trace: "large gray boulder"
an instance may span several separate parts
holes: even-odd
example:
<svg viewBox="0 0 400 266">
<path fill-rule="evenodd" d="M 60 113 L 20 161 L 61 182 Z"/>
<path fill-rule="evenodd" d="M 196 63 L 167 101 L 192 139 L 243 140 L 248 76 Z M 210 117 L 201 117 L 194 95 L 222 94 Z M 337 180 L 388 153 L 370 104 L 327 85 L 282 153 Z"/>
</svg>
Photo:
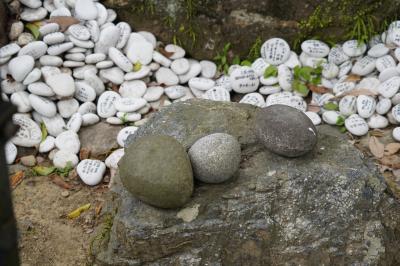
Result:
<svg viewBox="0 0 400 266">
<path fill-rule="evenodd" d="M 170 135 L 187 146 L 198 138 L 211 132 L 225 132 L 239 138 L 242 148 L 242 158 L 238 177 L 221 185 L 197 184 L 192 198 L 182 210 L 162 210 L 147 205 L 131 196 L 121 185 L 117 177 L 105 209 L 106 225 L 101 225 L 92 247 L 96 265 L 337 265 L 400 265 L 400 205 L 387 193 L 385 184 L 373 165 L 336 130 L 328 126 L 319 127 L 319 138 L 317 147 L 304 157 L 290 159 L 275 155 L 267 151 L 255 141 L 253 126 L 256 108 L 244 104 L 192 101 L 172 105 L 162 110 L 151 118 L 147 124 L 137 131 L 137 136 L 156 134 Z"/>
</svg>

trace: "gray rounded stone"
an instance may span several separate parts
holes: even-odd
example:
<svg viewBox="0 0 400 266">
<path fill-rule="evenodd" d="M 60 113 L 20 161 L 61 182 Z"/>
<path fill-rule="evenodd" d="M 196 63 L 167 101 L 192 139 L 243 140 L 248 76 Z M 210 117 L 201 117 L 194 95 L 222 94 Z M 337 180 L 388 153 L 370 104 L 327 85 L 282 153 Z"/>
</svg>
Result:
<svg viewBox="0 0 400 266">
<path fill-rule="evenodd" d="M 125 188 L 132 194 L 144 202 L 151 205 L 162 208 L 179 208 L 188 202 L 193 192 L 193 174 L 189 158 L 183 146 L 173 138 L 168 136 L 149 136 L 141 138 L 134 142 L 125 149 L 125 154 L 119 163 L 121 180 Z"/>
<path fill-rule="evenodd" d="M 195 178 L 206 183 L 221 183 L 231 178 L 236 173 L 239 168 L 241 157 L 241 148 L 239 143 L 236 138 L 228 134 L 222 133 L 215 133 L 201 138 L 195 142 L 189 150 L 189 155 L 192 165 Z"/>
<path fill-rule="evenodd" d="M 260 142 L 270 151 L 283 156 L 290 157 L 299 157 L 313 150 L 317 143 L 317 131 L 311 120 L 302 112 L 294 108 L 283 105 L 272 105 L 272 106 L 265 108 L 259 110 L 256 115 L 256 134 Z"/>
</svg>

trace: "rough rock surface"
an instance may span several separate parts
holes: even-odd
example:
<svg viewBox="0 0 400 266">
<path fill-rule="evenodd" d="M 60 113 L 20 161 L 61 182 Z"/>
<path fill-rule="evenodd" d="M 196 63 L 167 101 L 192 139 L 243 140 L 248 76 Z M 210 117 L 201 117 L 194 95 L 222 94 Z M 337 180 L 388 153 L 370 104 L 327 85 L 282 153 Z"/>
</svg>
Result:
<svg viewBox="0 0 400 266">
<path fill-rule="evenodd" d="M 200 135 L 216 131 L 225 131 L 239 137 L 242 147 L 242 159 L 238 177 L 226 183 L 218 185 L 197 184 L 192 200 L 181 210 L 164 210 L 151 207 L 132 197 L 120 184 L 117 178 L 108 202 L 107 217 L 113 217 L 113 223 L 110 230 L 99 229 L 103 237 L 97 237 L 93 249 L 97 265 L 400 265 L 400 257 L 398 250 L 400 243 L 400 204 L 387 193 L 383 180 L 372 163 L 364 159 L 361 152 L 354 148 L 345 137 L 329 126 L 319 127 L 319 139 L 317 147 L 313 152 L 301 158 L 289 159 L 272 154 L 256 143 L 252 127 L 256 109 L 250 106 L 232 103 L 214 103 L 198 101 L 192 101 L 172 105 L 154 116 L 137 134 L 167 134 L 186 144 L 190 143 Z"/>
<path fill-rule="evenodd" d="M 0 47 L 6 44 L 7 44 L 7 36 L 8 36 L 6 32 L 7 26 L 7 13 L 5 1 L 0 1 Z"/>
</svg>

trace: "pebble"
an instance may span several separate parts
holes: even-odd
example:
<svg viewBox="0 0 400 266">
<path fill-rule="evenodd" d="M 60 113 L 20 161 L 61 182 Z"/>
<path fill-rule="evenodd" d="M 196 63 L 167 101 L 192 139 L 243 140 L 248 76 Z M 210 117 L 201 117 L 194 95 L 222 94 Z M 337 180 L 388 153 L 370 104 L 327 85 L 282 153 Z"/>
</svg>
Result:
<svg viewBox="0 0 400 266">
<path fill-rule="evenodd" d="M 357 99 L 357 109 L 359 116 L 363 118 L 367 118 L 371 117 L 374 113 L 376 108 L 376 102 L 374 98 L 370 96 L 363 95 L 359 95 Z"/>
<path fill-rule="evenodd" d="M 96 42 L 94 50 L 95 53 L 99 53 L 108 54 L 108 51 L 110 47 L 115 47 L 117 44 L 120 34 L 119 28 L 115 26 L 109 26 L 111 27 L 107 27 L 100 31 L 99 40 Z"/>
<path fill-rule="evenodd" d="M 128 98 L 140 98 L 146 93 L 147 87 L 146 83 L 140 80 L 136 80 L 132 81 L 126 81 L 122 83 L 119 89 L 119 93 L 121 97 Z"/>
<path fill-rule="evenodd" d="M 383 82 L 379 85 L 377 91 L 378 89 L 379 94 L 386 98 L 390 98 L 394 96 L 399 90 L 400 86 L 400 78 L 399 76 L 395 76 Z"/>
<path fill-rule="evenodd" d="M 383 116 L 378 114 L 373 114 L 368 120 L 368 124 L 369 128 L 374 129 L 381 129 L 386 128 L 389 124 L 389 122 L 387 118 Z"/>
<path fill-rule="evenodd" d="M 322 58 L 326 57 L 329 53 L 330 49 L 328 45 L 320 41 L 316 40 L 305 40 L 301 45 L 301 49 L 308 55 L 312 57 L 321 58 Z"/>
<path fill-rule="evenodd" d="M 368 51 L 368 55 L 372 57 L 378 58 L 383 56 L 389 53 L 390 49 L 386 47 L 386 45 L 382 43 L 380 43 L 375 45 Z"/>
<path fill-rule="evenodd" d="M 396 63 L 392 56 L 390 55 L 386 55 L 381 57 L 376 60 L 376 67 L 379 72 L 383 72 L 386 69 L 392 68 L 396 67 Z"/>
<path fill-rule="evenodd" d="M 36 165 L 36 159 L 34 155 L 26 155 L 28 156 L 24 156 L 20 158 L 20 163 L 25 166 L 30 167 L 32 167 Z"/>
<path fill-rule="evenodd" d="M 19 56 L 14 58 L 9 62 L 8 66 L 9 72 L 14 79 L 14 80 L 18 82 L 22 82 L 29 73 L 33 70 L 34 66 L 34 59 L 32 56 L 26 55 L 21 55 Z"/>
<path fill-rule="evenodd" d="M 124 112 L 134 112 L 140 109 L 146 105 L 147 103 L 147 101 L 142 98 L 118 98 L 114 103 L 115 108 L 117 111 Z"/>
<path fill-rule="evenodd" d="M 106 157 L 105 164 L 106 166 L 111 169 L 118 169 L 118 164 L 122 157 L 124 156 L 125 152 L 123 148 L 113 151 L 107 158 Z"/>
<path fill-rule="evenodd" d="M 157 83 L 166 85 L 167 86 L 171 86 L 176 85 L 179 83 L 179 79 L 177 75 L 170 69 L 166 67 L 162 67 L 155 73 L 155 77 L 157 81 Z"/>
<path fill-rule="evenodd" d="M 61 133 L 56 137 L 55 142 L 55 146 L 60 150 L 68 151 L 69 153 L 78 154 L 80 149 L 80 144 L 79 137 L 76 132 L 72 131 L 73 130 L 69 130 Z"/>
<path fill-rule="evenodd" d="M 375 58 L 368 56 L 366 56 L 362 58 L 355 63 L 352 69 L 352 72 L 357 75 L 364 76 L 369 74 L 374 71 L 375 68 L 379 60 L 380 59 L 376 60 Z"/>
<path fill-rule="evenodd" d="M 75 86 L 73 78 L 70 75 L 62 73 L 60 74 L 53 75 L 47 78 L 46 82 L 53 90 L 56 95 L 62 97 L 69 97 L 74 95 L 75 91 Z"/>
<path fill-rule="evenodd" d="M 79 107 L 79 103 L 76 99 L 72 98 L 71 99 L 67 99 L 58 101 L 57 103 L 57 107 L 60 115 L 64 118 L 68 118 L 72 116 L 77 111 Z"/>
<path fill-rule="evenodd" d="M 65 131 L 65 122 L 63 118 L 58 114 L 55 116 L 50 118 L 48 117 L 42 117 L 44 123 L 49 134 L 56 137 L 57 136 L 63 132 Z"/>
<path fill-rule="evenodd" d="M 105 118 L 111 117 L 115 115 L 117 111 L 114 104 L 117 100 L 121 98 L 121 97 L 118 93 L 111 91 L 107 91 L 103 93 L 102 93 L 99 98 L 97 104 L 97 112 L 100 117 Z M 83 119 L 85 120 L 84 116 Z"/>
<path fill-rule="evenodd" d="M 381 115 L 386 115 L 384 114 L 388 113 L 392 106 L 392 104 L 391 100 L 387 98 L 383 98 L 378 101 L 376 108 L 376 112 Z"/>
<path fill-rule="evenodd" d="M 363 118 L 356 114 L 353 114 L 345 120 L 345 126 L 348 131 L 352 134 L 356 136 L 362 136 L 367 134 L 369 128 L 367 123 Z"/>
<path fill-rule="evenodd" d="M 17 132 L 11 140 L 15 145 L 23 147 L 33 147 L 37 145 L 41 142 L 41 130 L 39 126 L 31 119 L 27 116 L 22 114 L 15 114 L 12 119 L 14 124 L 18 126 L 19 126 L 19 128 Z"/>
<path fill-rule="evenodd" d="M 55 138 L 52 136 L 48 136 L 40 143 L 39 148 L 39 152 L 42 153 L 47 153 L 54 149 L 55 145 Z"/>
<path fill-rule="evenodd" d="M 13 55 L 19 52 L 21 48 L 18 44 L 14 43 L 10 43 L 10 44 L 4 46 L 0 48 L 0 57 L 8 57 Z"/>
<path fill-rule="evenodd" d="M 139 128 L 134 126 L 130 126 L 122 129 L 121 130 L 118 134 L 117 136 L 117 140 L 118 144 L 122 147 L 125 147 L 125 142 L 129 136 L 135 133 L 138 129 Z"/>
<path fill-rule="evenodd" d="M 173 60 L 177 59 L 182 58 L 184 57 L 186 53 L 184 49 L 181 47 L 177 45 L 171 44 L 169 44 L 164 47 L 165 51 L 172 54 L 169 58 Z"/>
<path fill-rule="evenodd" d="M 170 69 L 176 73 L 174 74 L 181 75 L 189 71 L 190 66 L 189 61 L 185 58 L 179 58 L 181 59 L 177 59 L 172 62 L 170 67 L 172 68 Z"/>
<path fill-rule="evenodd" d="M 72 167 L 74 167 L 78 165 L 79 159 L 77 155 L 73 153 L 71 153 L 65 150 L 58 150 L 54 155 L 53 161 L 53 165 L 58 168 L 62 169 L 68 166 L 69 163 Z"/>
<path fill-rule="evenodd" d="M 263 96 L 259 93 L 258 93 L 254 92 L 256 93 L 251 93 L 247 94 L 241 99 L 239 103 L 250 104 L 261 108 L 265 106 L 265 101 Z"/>
<path fill-rule="evenodd" d="M 349 56 L 346 55 L 343 50 L 343 47 L 339 45 L 333 46 L 329 53 L 328 57 L 328 61 L 337 65 L 340 65 L 344 63 L 350 59 Z"/>
<path fill-rule="evenodd" d="M 33 41 L 35 42 L 31 42 L 20 49 L 18 53 L 19 56 L 26 55 L 32 56 L 35 60 L 38 59 L 45 54 L 48 49 L 48 48 L 47 44 L 41 41 Z"/>
<path fill-rule="evenodd" d="M 6 163 L 10 165 L 11 164 L 13 164 L 17 156 L 17 147 L 10 141 L 8 141 L 5 145 L 5 149 L 4 147 L 5 153 Z"/>
<path fill-rule="evenodd" d="M 24 8 L 22 13 L 20 15 L 21 19 L 25 21 L 30 22 L 38 21 L 43 19 L 47 16 L 47 12 L 48 13 L 46 9 L 42 7 L 38 7 L 40 8 L 31 9 L 33 8 Z"/>
<path fill-rule="evenodd" d="M 71 42 L 64 42 L 66 43 L 57 44 L 53 45 L 49 47 L 48 46 L 47 53 L 50 55 L 57 56 L 55 55 L 60 55 L 65 52 L 69 50 L 74 47 L 74 44 Z"/>
<path fill-rule="evenodd" d="M 90 186 L 94 186 L 100 183 L 102 180 L 106 170 L 106 165 L 102 162 L 99 160 L 93 160 L 85 159 L 80 162 L 77 167 L 76 170 L 78 174 L 81 179 L 85 184 Z"/>
<path fill-rule="evenodd" d="M 400 127 L 397 127 L 393 129 L 392 135 L 395 140 L 399 142 L 400 142 Z"/>
<path fill-rule="evenodd" d="M 94 20 L 97 18 L 98 12 L 93 0 L 76 0 L 75 3 L 75 13 L 77 17 L 78 18 L 82 20 Z"/>
<path fill-rule="evenodd" d="M 285 40 L 278 38 L 272 38 L 264 43 L 261 48 L 261 54 L 263 58 L 264 58 L 266 62 L 272 65 L 279 65 L 284 63 L 289 59 L 291 52 L 290 48 L 288 44 Z"/>
<path fill-rule="evenodd" d="M 201 70 L 201 75 L 202 77 L 211 79 L 215 78 L 215 77 L 217 73 L 217 67 L 215 63 L 211 61 L 206 60 L 202 60 L 201 62 L 200 60 Z M 172 64 L 171 67 L 172 69 Z"/>
<path fill-rule="evenodd" d="M 346 117 L 356 113 L 357 111 L 357 97 L 349 95 L 347 95 L 340 100 L 339 105 L 339 110 L 341 115 L 346 116 Z"/>
<path fill-rule="evenodd" d="M 29 93 L 28 93 L 25 91 L 19 91 L 13 93 L 10 98 L 11 103 L 12 103 L 17 106 L 17 108 L 18 112 L 22 113 L 26 113 L 32 110 L 32 107 L 29 100 Z"/>
<path fill-rule="evenodd" d="M 24 86 L 25 85 L 28 85 L 39 80 L 41 78 L 42 74 L 40 69 L 38 68 L 34 68 L 25 78 L 23 81 Z"/>
<path fill-rule="evenodd" d="M 123 83 L 124 81 L 124 74 L 122 70 L 120 68 L 116 67 L 111 67 L 113 68 L 104 69 L 100 71 L 99 75 L 100 77 L 113 83 L 119 85 Z"/>
<path fill-rule="evenodd" d="M 350 57 L 355 57 L 360 56 L 366 52 L 367 48 L 367 47 L 364 43 L 360 43 L 356 40 L 351 40 L 345 42 L 342 47 L 345 54 Z"/>
<path fill-rule="evenodd" d="M 71 25 L 68 29 L 68 33 L 70 33 L 73 37 L 82 41 L 86 41 L 90 39 L 91 36 L 89 31 L 85 26 L 78 24 L 73 24 L 75 25 Z"/>
<path fill-rule="evenodd" d="M 159 100 L 164 93 L 164 88 L 160 86 L 153 86 L 148 88 L 142 98 L 148 102 L 154 102 Z"/>
<path fill-rule="evenodd" d="M 256 74 L 252 68 L 248 67 L 242 67 L 233 71 L 231 75 L 230 76 L 230 83 L 233 90 L 238 93 L 248 93 L 253 92 L 257 90 L 259 85 L 259 80 Z"/>
<path fill-rule="evenodd" d="M 56 106 L 54 102 L 44 97 L 35 95 L 36 94 L 30 94 L 29 96 L 29 100 L 30 104 L 34 110 L 42 116 L 51 117 L 55 116 L 57 112 L 57 110 Z"/>
<path fill-rule="evenodd" d="M 148 76 L 149 75 L 151 70 L 150 69 L 148 66 L 142 66 L 140 70 L 135 72 L 130 72 L 126 74 L 125 73 L 124 79 L 127 80 L 135 80 L 142 79 Z"/>
<path fill-rule="evenodd" d="M 305 112 L 305 113 L 315 126 L 320 125 L 322 121 L 321 117 L 316 113 L 314 112 Z"/>
<path fill-rule="evenodd" d="M 330 125 L 336 125 L 337 122 L 340 116 L 339 112 L 335 111 L 327 111 L 322 114 L 322 118 L 324 122 Z"/>
<path fill-rule="evenodd" d="M 98 115 L 92 113 L 88 113 L 83 115 L 82 116 L 82 126 L 88 126 L 96 124 L 100 121 L 100 119 Z"/>
<path fill-rule="evenodd" d="M 75 92 L 74 97 L 81 102 L 92 102 L 95 100 L 96 96 L 96 91 L 88 84 L 84 81 L 78 82 L 80 81 L 76 82 L 75 83 Z"/>
<path fill-rule="evenodd" d="M 211 79 L 195 77 L 195 78 L 190 79 L 188 84 L 191 89 L 199 90 L 202 91 L 206 91 L 214 87 L 216 82 Z"/>
</svg>

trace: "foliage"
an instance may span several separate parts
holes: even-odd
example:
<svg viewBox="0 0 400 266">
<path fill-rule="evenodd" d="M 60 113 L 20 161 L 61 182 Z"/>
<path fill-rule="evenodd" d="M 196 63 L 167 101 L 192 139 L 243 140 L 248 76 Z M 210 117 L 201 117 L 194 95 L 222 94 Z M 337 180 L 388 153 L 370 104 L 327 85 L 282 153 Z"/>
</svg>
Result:
<svg viewBox="0 0 400 266">
<path fill-rule="evenodd" d="M 292 85 L 293 89 L 298 92 L 302 95 L 304 96 L 308 95 L 309 91 L 310 91 L 308 87 L 309 84 L 313 85 L 317 85 L 321 83 L 322 66 L 320 65 L 315 68 L 314 68 L 307 66 L 299 67 L 301 66 L 296 66 L 294 69 L 294 77 Z"/>
<path fill-rule="evenodd" d="M 264 78 L 267 79 L 271 77 L 277 77 L 278 73 L 278 68 L 276 66 L 270 65 L 270 66 L 266 68 L 264 74 Z"/>
<path fill-rule="evenodd" d="M 226 43 L 224 46 L 222 51 L 217 54 L 218 55 L 214 57 L 214 60 L 217 65 L 218 69 L 218 71 L 222 72 L 227 73 L 229 69 L 228 54 L 231 48 L 231 43 Z"/>
<path fill-rule="evenodd" d="M 262 44 L 262 40 L 260 36 L 259 37 L 258 36 L 253 44 L 250 48 L 247 58 L 247 60 L 252 62 L 254 61 L 261 56 L 260 53 Z"/>
</svg>

